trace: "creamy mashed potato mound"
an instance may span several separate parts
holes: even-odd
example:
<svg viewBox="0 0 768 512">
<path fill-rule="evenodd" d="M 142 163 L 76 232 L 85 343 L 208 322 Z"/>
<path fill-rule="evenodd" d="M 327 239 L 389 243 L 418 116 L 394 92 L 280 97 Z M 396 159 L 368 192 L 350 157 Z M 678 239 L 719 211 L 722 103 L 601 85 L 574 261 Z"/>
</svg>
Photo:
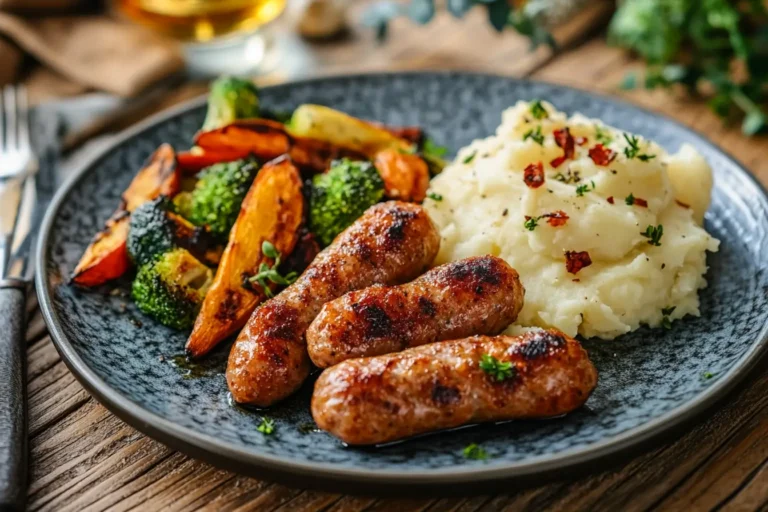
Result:
<svg viewBox="0 0 768 512">
<path fill-rule="evenodd" d="M 698 290 L 706 286 L 706 251 L 717 252 L 719 243 L 700 226 L 709 203 L 712 184 L 711 168 L 692 146 L 684 146 L 673 155 L 651 141 L 633 136 L 578 114 L 569 118 L 549 104 L 520 102 L 503 113 L 502 123 L 495 135 L 476 141 L 460 151 L 455 161 L 431 182 L 431 197 L 424 204 L 441 231 L 442 241 L 436 265 L 474 255 L 492 254 L 504 259 L 519 272 L 526 291 L 524 308 L 509 333 L 519 332 L 522 327 L 555 327 L 568 334 L 610 339 L 638 328 L 642 324 L 657 327 L 689 314 L 699 316 Z M 575 154 L 555 168 L 550 162 L 565 153 L 555 140 L 554 132 L 567 126 L 575 141 Z M 530 188 L 523 179 L 526 166 L 542 162 L 546 182 L 537 188 Z M 566 252 L 586 252 L 592 263 L 571 274 L 566 268 Z M 608 165 L 598 165 L 588 153 L 600 142 L 616 155 Z M 551 225 L 543 215 L 563 211 L 568 218 L 564 225 Z M 658 247 L 644 234 L 649 227 L 664 226 Z"/>
</svg>

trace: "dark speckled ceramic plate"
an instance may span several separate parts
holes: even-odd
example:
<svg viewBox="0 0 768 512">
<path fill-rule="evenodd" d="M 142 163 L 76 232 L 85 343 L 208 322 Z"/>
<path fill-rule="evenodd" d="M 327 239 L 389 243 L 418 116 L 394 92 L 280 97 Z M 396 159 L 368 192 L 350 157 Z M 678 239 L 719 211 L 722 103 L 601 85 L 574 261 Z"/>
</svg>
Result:
<svg viewBox="0 0 768 512">
<path fill-rule="evenodd" d="M 38 260 L 37 289 L 46 320 L 64 360 L 87 389 L 116 414 L 140 430 L 177 449 L 229 469 L 303 485 L 357 491 L 413 491 L 462 492 L 477 491 L 590 465 L 634 448 L 696 416 L 732 388 L 756 361 L 766 343 L 768 275 L 766 271 L 768 199 L 759 184 L 734 160 L 700 136 L 667 119 L 635 107 L 568 88 L 492 76 L 456 73 L 421 73 L 328 78 L 264 88 L 263 103 L 274 109 L 288 109 L 306 102 L 326 104 L 358 116 L 393 124 L 421 124 L 437 142 L 455 149 L 496 130 L 502 110 L 520 99 L 545 98 L 568 113 L 578 111 L 655 140 L 673 152 L 683 143 L 693 144 L 713 167 L 716 185 L 706 223 L 707 230 L 722 241 L 720 252 L 709 256 L 709 287 L 701 293 L 702 317 L 675 322 L 672 330 L 641 330 L 611 342 L 585 343 L 600 373 L 600 383 L 584 409 L 559 419 L 465 428 L 375 449 L 351 449 L 314 427 L 309 411 L 310 383 L 295 397 L 269 411 L 278 428 L 269 438 L 256 431 L 259 414 L 231 406 L 223 373 L 227 347 L 218 350 L 202 367 L 188 368 L 178 362 L 186 338 L 143 317 L 125 296 L 110 292 L 114 287 L 85 292 L 64 283 L 88 242 L 116 206 L 120 194 L 145 158 L 163 141 L 185 149 L 205 116 L 202 99 L 158 116 L 129 131 L 69 181 L 58 194 L 45 220 Z M 490 455 L 487 461 L 465 460 L 461 450 L 470 443 L 480 443 Z"/>
</svg>

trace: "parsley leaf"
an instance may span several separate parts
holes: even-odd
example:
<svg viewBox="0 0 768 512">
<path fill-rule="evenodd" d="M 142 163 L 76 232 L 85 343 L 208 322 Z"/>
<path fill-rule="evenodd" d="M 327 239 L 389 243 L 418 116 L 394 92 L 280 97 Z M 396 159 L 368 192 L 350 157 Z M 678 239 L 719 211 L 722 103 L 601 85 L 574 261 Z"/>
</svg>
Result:
<svg viewBox="0 0 768 512">
<path fill-rule="evenodd" d="M 477 460 L 485 460 L 489 457 L 487 453 L 482 447 L 475 443 L 473 443 L 464 448 L 463 453 L 464 457 L 468 459 Z"/>
<path fill-rule="evenodd" d="M 626 205 L 630 206 L 634 205 L 635 199 L 632 193 L 630 193 L 625 199 L 625 201 Z"/>
<path fill-rule="evenodd" d="M 524 225 L 525 228 L 530 231 L 534 231 L 538 224 L 538 220 L 542 219 L 541 218 L 540 216 L 538 217 L 529 217 L 525 220 Z"/>
<path fill-rule="evenodd" d="M 549 114 L 545 107 L 542 104 L 541 100 L 538 99 L 531 102 L 530 107 L 530 112 L 532 116 L 536 119 L 540 120 L 549 117 Z"/>
<path fill-rule="evenodd" d="M 424 140 L 422 148 L 422 153 L 427 157 L 437 158 L 441 158 L 445 156 L 448 152 L 448 148 L 436 144 L 429 138 Z"/>
<path fill-rule="evenodd" d="M 275 430 L 274 420 L 267 417 L 262 417 L 260 423 L 257 427 L 257 431 L 265 435 L 271 435 Z"/>
<path fill-rule="evenodd" d="M 537 126 L 536 130 L 531 129 L 526 132 L 523 137 L 523 141 L 530 139 L 542 146 L 544 142 L 544 136 L 541 131 L 541 126 Z"/>
<path fill-rule="evenodd" d="M 651 225 L 647 226 L 646 231 L 639 233 L 644 237 L 648 238 L 648 244 L 656 246 L 662 246 L 660 241 L 663 235 L 663 225 L 659 224 L 658 226 L 653 226 Z"/>
<path fill-rule="evenodd" d="M 673 306 L 665 308 L 664 309 L 663 307 L 661 311 L 664 316 L 668 316 L 672 314 L 675 311 L 676 307 L 677 306 Z"/>
<path fill-rule="evenodd" d="M 440 194 L 432 192 L 428 192 L 426 196 L 434 201 L 439 202 L 443 200 L 443 196 Z"/>
<path fill-rule="evenodd" d="M 624 148 L 624 154 L 628 159 L 632 159 L 636 157 L 642 161 L 648 161 L 656 157 L 654 156 L 656 155 L 640 154 L 639 142 L 639 138 L 635 135 L 631 135 L 625 132 L 623 136 L 628 145 L 628 146 Z"/>
<path fill-rule="evenodd" d="M 705 379 L 711 379 L 714 375 L 714 374 L 708 371 L 702 374 L 702 377 Z"/>
<path fill-rule="evenodd" d="M 466 164 L 470 164 L 468 163 L 472 162 L 476 155 L 476 151 L 473 151 L 472 153 L 463 159 L 463 163 Z"/>
<path fill-rule="evenodd" d="M 482 370 L 497 381 L 501 382 L 515 377 L 517 373 L 516 367 L 510 362 L 502 362 L 488 354 L 483 354 L 479 365 Z"/>
<path fill-rule="evenodd" d="M 274 260 L 272 268 L 265 263 L 261 263 L 258 273 L 247 280 L 251 283 L 258 283 L 262 288 L 266 297 L 271 298 L 274 294 L 266 281 L 279 285 L 286 286 L 294 283 L 298 277 L 298 272 L 290 272 L 284 276 L 280 274 L 278 269 L 281 262 L 281 255 L 272 243 L 265 240 L 262 244 L 262 251 L 263 255 Z"/>
<path fill-rule="evenodd" d="M 589 185 L 585 184 L 584 184 L 577 186 L 576 190 L 576 194 L 578 197 L 582 197 L 585 193 L 595 190 L 595 186 L 594 181 L 590 181 L 591 187 L 591 189 Z"/>
<path fill-rule="evenodd" d="M 598 143 L 605 145 L 609 145 L 613 140 L 613 138 L 608 130 L 603 130 L 599 125 L 595 125 L 595 136 Z"/>
</svg>

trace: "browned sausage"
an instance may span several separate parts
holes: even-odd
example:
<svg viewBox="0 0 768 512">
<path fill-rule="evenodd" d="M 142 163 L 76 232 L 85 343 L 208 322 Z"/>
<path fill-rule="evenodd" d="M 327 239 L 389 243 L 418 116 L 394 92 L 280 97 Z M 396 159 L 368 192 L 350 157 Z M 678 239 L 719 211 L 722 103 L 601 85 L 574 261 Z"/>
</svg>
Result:
<svg viewBox="0 0 768 512">
<path fill-rule="evenodd" d="M 324 305 L 320 313 L 307 330 L 306 337 L 309 355 L 317 367 L 327 368 L 347 359 L 385 354 L 436 341 L 461 338 L 475 334 L 498 334 L 514 321 L 522 307 L 524 291 L 517 272 L 502 259 L 490 255 L 463 259 L 436 267 L 410 283 L 399 286 L 375 286 L 349 293 Z"/>
<path fill-rule="evenodd" d="M 518 337 L 503 336 L 493 337 L 479 336 L 430 344 L 383 356 L 348 360 L 324 371 L 316 383 L 312 400 L 312 413 L 317 425 L 347 443 L 357 445 L 384 443 L 426 432 L 474 423 L 514 419 L 552 417 L 570 412 L 584 404 L 597 383 L 597 373 L 586 352 L 577 341 L 557 330 L 530 332 Z M 486 354 L 511 365 L 502 381 L 481 362 Z"/>
<path fill-rule="evenodd" d="M 253 314 L 235 342 L 229 357 L 227 372 L 228 385 L 234 399 L 240 403 L 268 406 L 290 395 L 302 384 L 311 369 L 304 336 L 306 329 L 319 312 L 323 304 L 340 296 L 349 291 L 366 287 L 376 283 L 393 284 L 407 282 L 426 270 L 439 250 L 439 234 L 425 210 L 418 205 L 394 201 L 374 205 L 318 255 L 297 281 L 272 299 L 262 304 Z"/>
</svg>

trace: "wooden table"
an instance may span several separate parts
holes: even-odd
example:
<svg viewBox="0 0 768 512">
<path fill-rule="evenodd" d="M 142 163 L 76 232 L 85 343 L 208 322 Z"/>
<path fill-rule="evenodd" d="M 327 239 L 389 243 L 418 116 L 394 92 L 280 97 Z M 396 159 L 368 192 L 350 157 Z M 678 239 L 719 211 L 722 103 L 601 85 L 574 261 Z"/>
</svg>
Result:
<svg viewBox="0 0 768 512">
<path fill-rule="evenodd" d="M 609 470 L 588 475 L 573 475 L 573 481 L 544 481 L 541 486 L 508 495 L 470 497 L 463 499 L 376 499 L 294 489 L 237 475 L 188 458 L 135 431 L 107 411 L 84 391 L 59 357 L 49 337 L 35 302 L 29 305 L 28 341 L 31 466 L 29 502 L 31 510 L 183 510 L 366 511 L 583 510 L 710 510 L 768 510 L 768 371 L 758 370 L 718 408 L 677 439 Z M 475 13 L 461 23 L 443 15 L 428 27 L 414 29 L 406 22 L 394 24 L 387 46 L 376 46 L 369 34 L 355 33 L 350 39 L 309 48 L 315 62 L 332 70 L 443 68 L 482 70 L 555 82 L 620 96 L 678 119 L 723 146 L 768 185 L 768 139 L 764 136 L 747 140 L 736 128 L 727 128 L 700 103 L 675 98 L 663 92 L 619 92 L 617 86 L 626 71 L 640 66 L 622 51 L 607 47 L 601 34 L 586 38 L 583 31 L 567 28 L 558 34 L 565 50 L 557 55 L 543 48 L 528 54 L 526 41 L 510 32 L 499 37 L 487 26 L 481 13 Z"/>
</svg>

